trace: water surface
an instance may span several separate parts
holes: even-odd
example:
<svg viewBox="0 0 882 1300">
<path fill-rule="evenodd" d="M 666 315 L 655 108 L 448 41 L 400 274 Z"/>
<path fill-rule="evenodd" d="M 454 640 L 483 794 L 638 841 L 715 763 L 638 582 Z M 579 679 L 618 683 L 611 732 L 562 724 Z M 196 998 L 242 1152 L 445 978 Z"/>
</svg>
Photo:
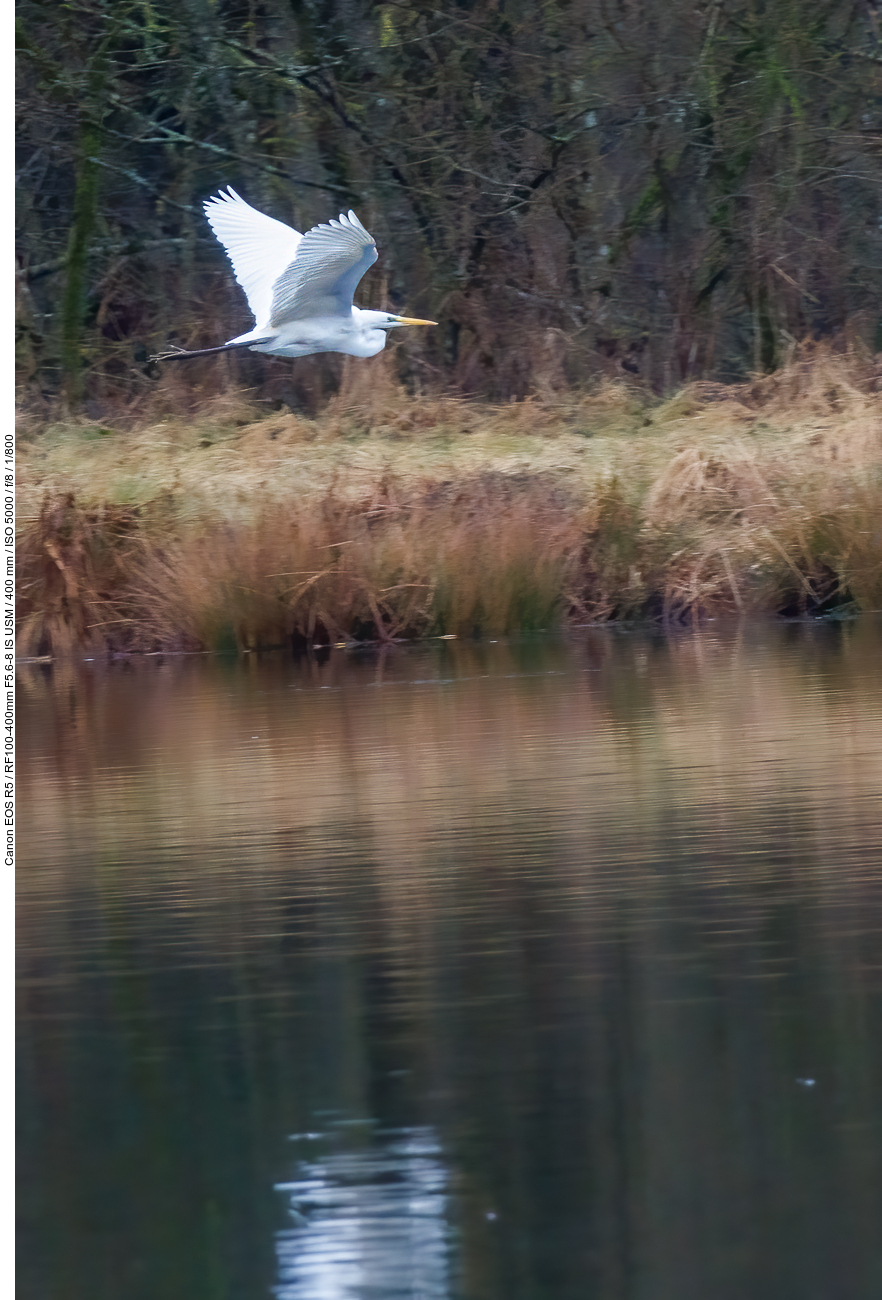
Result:
<svg viewBox="0 0 882 1300">
<path fill-rule="evenodd" d="M 279 1296 L 281 1300 L 614 1300 L 830 1300 L 868 1300 L 882 1294 L 879 1084 L 882 1031 L 882 624 L 872 620 L 706 630 L 670 638 L 605 629 L 515 644 L 436 643 L 297 663 L 279 656 L 23 666 L 19 688 L 20 1294 L 44 1300 L 183 1300 Z"/>
</svg>

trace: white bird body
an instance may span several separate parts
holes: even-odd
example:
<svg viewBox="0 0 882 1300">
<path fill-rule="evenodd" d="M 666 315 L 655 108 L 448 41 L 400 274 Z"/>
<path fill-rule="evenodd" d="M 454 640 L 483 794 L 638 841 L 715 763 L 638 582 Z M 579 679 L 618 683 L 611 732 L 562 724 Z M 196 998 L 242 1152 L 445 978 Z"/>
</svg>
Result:
<svg viewBox="0 0 882 1300">
<path fill-rule="evenodd" d="M 361 357 L 373 356 L 384 348 L 388 329 L 403 325 L 431 325 L 435 322 L 357 308 L 351 301 L 357 284 L 378 256 L 375 242 L 352 211 L 302 234 L 253 208 L 230 188 L 205 202 L 204 209 L 212 230 L 227 252 L 236 279 L 245 292 L 256 327 L 218 347 L 191 351 L 176 349 L 150 360 L 180 359 L 240 348 L 292 358 L 329 350 Z"/>
<path fill-rule="evenodd" d="M 390 317 L 388 313 L 368 311 L 351 306 L 349 319 L 331 315 L 311 317 L 296 322 L 296 338 L 286 341 L 277 334 L 275 338 L 268 338 L 271 328 L 252 330 L 229 341 L 226 347 L 249 346 L 250 350 L 286 357 L 297 357 L 325 351 L 335 351 L 361 357 L 373 356 L 385 346 Z M 398 317 L 394 324 L 418 323 L 412 320 Z M 385 323 L 385 329 L 374 323 L 374 318 Z M 329 341 L 333 341 L 335 346 L 329 347 Z"/>
</svg>

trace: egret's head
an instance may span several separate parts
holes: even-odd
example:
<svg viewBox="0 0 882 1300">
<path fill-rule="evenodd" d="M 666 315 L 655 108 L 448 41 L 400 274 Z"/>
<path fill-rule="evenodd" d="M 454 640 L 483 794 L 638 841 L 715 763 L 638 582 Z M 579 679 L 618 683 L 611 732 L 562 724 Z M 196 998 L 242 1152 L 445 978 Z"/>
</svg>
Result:
<svg viewBox="0 0 882 1300">
<path fill-rule="evenodd" d="M 414 318 L 409 318 L 386 312 L 361 310 L 360 315 L 362 323 L 369 328 L 388 330 L 400 326 L 428 326 L 438 324 L 432 321 Z"/>
</svg>

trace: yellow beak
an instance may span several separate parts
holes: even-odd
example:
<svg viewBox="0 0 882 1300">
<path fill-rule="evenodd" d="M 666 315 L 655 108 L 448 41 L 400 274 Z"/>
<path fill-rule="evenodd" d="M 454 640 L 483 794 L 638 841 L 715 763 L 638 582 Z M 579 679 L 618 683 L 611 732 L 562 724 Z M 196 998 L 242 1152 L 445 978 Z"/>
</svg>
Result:
<svg viewBox="0 0 882 1300">
<path fill-rule="evenodd" d="M 427 320 L 398 316 L 396 318 L 398 322 L 403 325 L 421 325 L 430 326 L 437 325 L 437 322 Z"/>
</svg>

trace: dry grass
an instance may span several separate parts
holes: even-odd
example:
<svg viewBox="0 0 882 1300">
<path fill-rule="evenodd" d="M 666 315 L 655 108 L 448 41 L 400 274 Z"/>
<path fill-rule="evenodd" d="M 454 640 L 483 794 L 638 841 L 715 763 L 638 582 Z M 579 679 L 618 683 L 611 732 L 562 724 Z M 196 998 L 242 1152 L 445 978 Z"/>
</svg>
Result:
<svg viewBox="0 0 882 1300">
<path fill-rule="evenodd" d="M 22 431 L 19 458 L 19 653 L 67 653 L 80 649 L 223 648 L 444 634 L 491 634 L 548 626 L 563 617 L 583 621 L 630 617 L 689 620 L 711 615 L 882 607 L 882 406 L 878 373 L 869 360 L 808 347 L 780 374 L 737 388 L 695 384 L 659 406 L 616 384 L 566 402 L 534 400 L 493 408 L 453 398 L 407 397 L 396 388 L 386 367 L 353 363 L 344 373 L 341 391 L 317 421 L 288 413 L 261 415 L 238 393 L 213 401 L 184 419 L 165 416 L 122 431 L 69 421 Z"/>
</svg>

